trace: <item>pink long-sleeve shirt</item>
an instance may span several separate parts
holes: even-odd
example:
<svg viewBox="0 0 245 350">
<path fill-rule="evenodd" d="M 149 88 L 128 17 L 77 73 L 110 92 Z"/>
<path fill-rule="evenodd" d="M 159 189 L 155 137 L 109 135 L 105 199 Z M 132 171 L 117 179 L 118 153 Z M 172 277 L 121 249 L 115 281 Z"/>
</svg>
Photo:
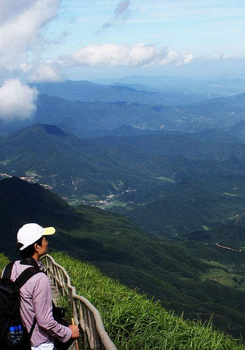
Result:
<svg viewBox="0 0 245 350">
<path fill-rule="evenodd" d="M 54 338 L 58 338 L 61 342 L 65 342 L 69 340 L 72 333 L 69 328 L 60 324 L 54 320 L 52 312 L 52 302 L 50 281 L 44 273 L 38 273 L 33 276 L 24 284 L 20 290 L 21 297 L 20 306 L 20 313 L 24 324 L 29 332 L 30 332 L 35 316 L 37 321 L 31 339 L 32 346 L 37 346 L 44 343 L 54 343 Z M 15 261 L 11 274 L 11 280 L 14 280 L 27 268 L 31 266 L 20 264 L 20 261 Z M 37 263 L 41 266 L 40 262 Z"/>
</svg>

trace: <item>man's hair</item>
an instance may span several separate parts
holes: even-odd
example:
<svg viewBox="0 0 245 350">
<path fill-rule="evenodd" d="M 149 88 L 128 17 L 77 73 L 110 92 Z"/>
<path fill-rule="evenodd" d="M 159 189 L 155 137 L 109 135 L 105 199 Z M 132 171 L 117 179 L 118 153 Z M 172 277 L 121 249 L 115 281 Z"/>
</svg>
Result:
<svg viewBox="0 0 245 350">
<path fill-rule="evenodd" d="M 19 253 L 20 257 L 23 258 L 31 258 L 35 252 L 34 245 L 37 244 L 40 246 L 42 246 L 42 241 L 44 236 L 43 236 L 40 238 L 35 242 L 27 247 L 23 250 L 20 250 L 20 249 L 23 245 L 22 243 L 18 243 L 17 246 L 17 253 Z"/>
</svg>

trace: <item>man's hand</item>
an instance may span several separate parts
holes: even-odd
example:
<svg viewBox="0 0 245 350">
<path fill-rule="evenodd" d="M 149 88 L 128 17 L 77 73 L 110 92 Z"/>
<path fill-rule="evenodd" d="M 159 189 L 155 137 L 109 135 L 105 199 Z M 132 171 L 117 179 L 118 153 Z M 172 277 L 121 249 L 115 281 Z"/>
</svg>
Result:
<svg viewBox="0 0 245 350">
<path fill-rule="evenodd" d="M 71 338 L 78 338 L 79 336 L 79 329 L 77 325 L 69 325 L 70 330 L 71 328 L 72 333 Z"/>
</svg>

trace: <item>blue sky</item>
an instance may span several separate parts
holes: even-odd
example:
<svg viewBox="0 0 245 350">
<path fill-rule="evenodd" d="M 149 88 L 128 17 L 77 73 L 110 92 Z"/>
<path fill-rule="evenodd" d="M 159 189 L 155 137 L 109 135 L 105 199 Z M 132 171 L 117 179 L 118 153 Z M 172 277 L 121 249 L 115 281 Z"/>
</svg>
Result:
<svg viewBox="0 0 245 350">
<path fill-rule="evenodd" d="M 243 66 L 243 60 L 245 56 L 244 44 L 245 30 L 245 2 L 238 0 L 208 0 L 204 1 L 184 0 L 166 0 L 144 1 L 134 0 L 128 1 L 125 11 L 119 16 L 115 17 L 115 10 L 120 2 L 115 0 L 102 1 L 92 0 L 88 1 L 74 0 L 62 0 L 60 6 L 57 17 L 47 25 L 44 31 L 44 35 L 51 42 L 43 56 L 56 58 L 63 55 L 68 55 L 86 46 L 110 43 L 121 45 L 149 44 L 167 48 L 178 53 L 187 52 L 194 56 L 192 62 L 188 64 L 188 68 L 184 65 L 176 65 L 173 61 L 166 65 L 138 66 L 117 67 L 103 66 L 93 66 L 66 68 L 66 73 L 74 78 L 78 75 L 85 78 L 103 76 L 104 71 L 106 75 L 149 74 L 154 74 L 197 75 L 206 69 L 204 76 L 213 76 L 214 70 L 219 75 L 233 74 L 235 76 L 242 74 Z M 111 24 L 106 28 L 102 28 L 106 23 Z M 56 45 L 52 45 L 52 41 L 57 41 Z"/>
<path fill-rule="evenodd" d="M 114 0 L 2 0 L 0 10 L 5 16 L 0 17 L 0 37 L 6 37 L 6 41 L 0 39 L 0 51 L 4 53 L 0 59 L 1 79 L 18 77 L 28 81 L 52 81 L 66 79 L 91 79 L 104 76 L 117 77 L 134 74 L 154 75 L 165 74 L 196 77 L 231 76 L 244 76 L 245 52 L 244 48 L 245 26 L 245 2 L 240 0 L 198 0 L 153 0 Z"/>
<path fill-rule="evenodd" d="M 243 45 L 245 18 L 245 1 L 231 0 L 214 1 L 174 0 L 163 0 L 147 1 L 131 0 L 124 17 L 119 17 L 108 30 L 101 30 L 103 24 L 112 20 L 114 15 L 114 11 L 119 1 L 92 1 L 74 1 L 62 0 L 58 17 L 49 27 L 57 33 L 64 29 L 70 33 L 69 41 L 75 49 L 82 45 L 110 42 L 121 44 L 132 44 L 140 42 L 147 44 L 154 43 L 170 47 L 174 50 L 187 50 L 197 55 L 208 55 L 218 53 L 244 53 Z M 63 49 L 66 50 L 65 43 Z"/>
</svg>

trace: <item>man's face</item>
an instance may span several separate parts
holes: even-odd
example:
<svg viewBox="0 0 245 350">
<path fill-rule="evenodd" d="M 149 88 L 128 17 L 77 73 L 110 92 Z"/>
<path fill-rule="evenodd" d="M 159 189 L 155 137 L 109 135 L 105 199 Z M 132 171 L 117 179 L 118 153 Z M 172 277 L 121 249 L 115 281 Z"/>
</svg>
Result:
<svg viewBox="0 0 245 350">
<path fill-rule="evenodd" d="M 46 254 L 48 249 L 48 241 L 45 236 L 43 236 L 42 241 L 42 245 L 37 247 L 39 248 L 38 251 L 38 255 L 41 256 Z"/>
</svg>

